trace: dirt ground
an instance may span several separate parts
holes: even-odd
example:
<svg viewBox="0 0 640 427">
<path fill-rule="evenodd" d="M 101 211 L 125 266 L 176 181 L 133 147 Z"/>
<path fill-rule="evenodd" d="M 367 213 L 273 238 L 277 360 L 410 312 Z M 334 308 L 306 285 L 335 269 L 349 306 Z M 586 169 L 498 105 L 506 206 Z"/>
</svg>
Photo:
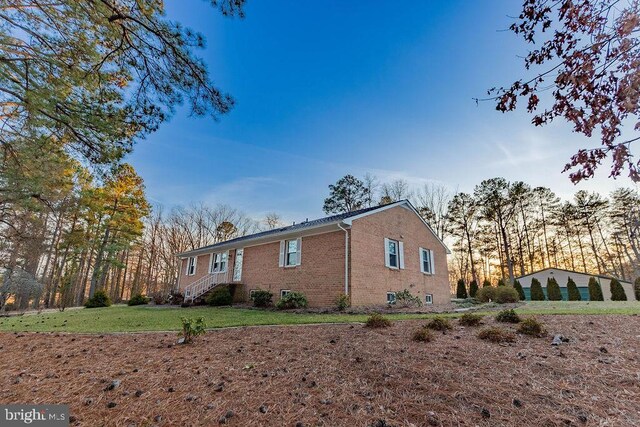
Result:
<svg viewBox="0 0 640 427">
<path fill-rule="evenodd" d="M 238 328 L 212 331 L 192 345 L 175 345 L 176 335 L 159 333 L 103 335 L 31 334 L 0 334 L 0 350 L 3 374 L 0 378 L 0 403 L 69 403 L 74 425 L 165 426 L 213 425 L 258 426 L 500 426 L 639 426 L 640 422 L 640 316 L 539 316 L 551 334 L 562 334 L 571 340 L 558 347 L 550 346 L 551 338 L 518 337 L 516 343 L 503 345 L 480 341 L 476 336 L 479 328 L 462 328 L 457 325 L 445 335 L 437 333 L 433 342 L 419 343 L 411 341 L 412 332 L 425 321 L 401 321 L 387 329 L 371 330 L 359 325 L 339 325 Z"/>
</svg>

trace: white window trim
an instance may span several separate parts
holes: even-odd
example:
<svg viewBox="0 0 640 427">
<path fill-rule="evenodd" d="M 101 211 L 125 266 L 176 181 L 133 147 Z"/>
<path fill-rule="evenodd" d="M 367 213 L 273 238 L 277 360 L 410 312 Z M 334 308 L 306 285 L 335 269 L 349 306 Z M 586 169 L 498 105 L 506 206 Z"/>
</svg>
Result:
<svg viewBox="0 0 640 427">
<path fill-rule="evenodd" d="M 430 275 L 434 275 L 435 273 L 434 262 L 433 250 L 428 249 L 420 247 L 419 250 L 419 256 L 420 270 L 423 274 Z M 425 251 L 428 257 L 429 255 L 429 264 L 431 271 L 425 271 L 424 266 L 424 259 L 423 254 Z"/>
<path fill-rule="evenodd" d="M 192 256 L 194 257 L 188 257 L 187 260 L 186 275 L 188 276 L 192 276 L 196 274 L 197 268 L 197 256 Z M 191 273 L 189 272 L 190 268 L 190 264 L 192 259 L 193 259 L 193 272 Z"/>
<path fill-rule="evenodd" d="M 225 251 L 223 252 L 211 253 L 210 255 L 209 268 L 209 272 L 210 274 L 219 273 L 226 273 L 228 269 L 229 259 L 229 251 Z M 220 262 L 221 264 L 224 257 L 225 259 L 224 266 L 224 270 L 218 270 L 214 271 L 214 269 L 215 259 L 217 255 L 220 255 Z"/>
<path fill-rule="evenodd" d="M 396 300 L 396 292 L 387 291 L 387 304 L 395 304 Z M 389 297 L 391 294 L 393 297 L 393 298 L 390 302 Z"/>
<path fill-rule="evenodd" d="M 281 289 L 280 292 L 280 298 L 282 298 L 286 295 L 292 292 L 291 291 L 290 289 Z"/>
<path fill-rule="evenodd" d="M 293 268 L 301 265 L 301 252 L 302 238 L 295 239 L 289 239 L 280 241 L 280 253 L 279 266 L 286 268 Z M 292 241 L 296 241 L 296 262 L 293 264 L 288 264 L 288 243 Z"/>
<path fill-rule="evenodd" d="M 393 239 L 386 238 L 384 239 L 385 251 L 385 266 L 391 269 L 397 270 L 404 269 L 404 246 L 402 241 L 397 240 Z M 389 243 L 393 241 L 396 245 L 396 260 L 397 266 L 392 266 L 390 262 L 390 258 Z"/>
<path fill-rule="evenodd" d="M 429 305 L 433 304 L 433 294 L 426 294 L 425 297 L 425 304 Z"/>
</svg>

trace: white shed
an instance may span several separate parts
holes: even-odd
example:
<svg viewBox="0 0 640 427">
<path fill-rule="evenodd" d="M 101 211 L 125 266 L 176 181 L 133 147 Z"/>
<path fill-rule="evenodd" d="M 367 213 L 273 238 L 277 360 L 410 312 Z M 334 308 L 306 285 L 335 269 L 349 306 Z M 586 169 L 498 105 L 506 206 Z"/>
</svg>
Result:
<svg viewBox="0 0 640 427">
<path fill-rule="evenodd" d="M 612 278 L 607 276 L 595 275 L 556 268 L 548 268 L 523 276 L 516 278 L 522 286 L 527 300 L 530 300 L 530 290 L 532 278 L 536 278 L 540 282 L 546 295 L 546 289 L 547 279 L 551 278 L 555 278 L 560 287 L 564 300 L 568 300 L 567 283 L 569 278 L 573 279 L 579 289 L 583 301 L 589 300 L 588 283 L 590 278 L 593 277 L 600 283 L 605 301 L 611 300 L 610 282 Z M 628 300 L 633 301 L 635 297 L 633 285 L 630 281 L 619 280 L 625 291 Z"/>
</svg>

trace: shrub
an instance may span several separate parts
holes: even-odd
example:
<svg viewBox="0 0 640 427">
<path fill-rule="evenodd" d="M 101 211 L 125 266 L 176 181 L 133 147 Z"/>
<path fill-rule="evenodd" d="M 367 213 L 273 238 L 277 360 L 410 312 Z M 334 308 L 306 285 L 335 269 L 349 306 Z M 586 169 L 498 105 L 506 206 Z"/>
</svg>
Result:
<svg viewBox="0 0 640 427">
<path fill-rule="evenodd" d="M 501 287 L 506 286 L 506 283 L 504 279 L 499 279 L 498 284 L 497 282 L 497 287 Z"/>
<path fill-rule="evenodd" d="M 506 323 L 519 323 L 521 320 L 517 313 L 512 309 L 508 310 L 504 310 L 499 312 L 496 316 L 496 321 Z"/>
<path fill-rule="evenodd" d="M 568 300 L 571 301 L 581 301 L 581 295 L 579 291 L 575 282 L 569 277 L 567 283 Z"/>
<path fill-rule="evenodd" d="M 624 289 L 620 282 L 617 279 L 613 278 L 615 279 L 611 279 L 610 283 L 611 299 L 613 301 L 627 301 L 627 297 Z"/>
<path fill-rule="evenodd" d="M 456 293 L 456 297 L 459 299 L 466 299 L 468 296 L 467 291 L 464 280 L 463 279 L 459 279 L 457 283 Z"/>
<path fill-rule="evenodd" d="M 308 303 L 306 297 L 303 293 L 294 291 L 287 294 L 280 299 L 276 304 L 276 308 L 281 309 L 292 309 L 303 308 L 307 307 Z"/>
<path fill-rule="evenodd" d="M 169 297 L 169 300 L 171 304 L 180 305 L 184 302 L 184 296 L 181 292 L 177 291 L 172 291 L 172 292 Z"/>
<path fill-rule="evenodd" d="M 548 278 L 547 283 L 547 297 L 549 301 L 561 301 L 563 300 L 561 291 L 558 283 L 555 278 Z"/>
<path fill-rule="evenodd" d="M 478 285 L 476 280 L 474 280 L 470 283 L 469 290 L 469 297 L 474 298 L 476 297 L 478 290 Z"/>
<path fill-rule="evenodd" d="M 273 296 L 272 292 L 265 290 L 257 290 L 253 292 L 252 300 L 255 307 L 267 307 L 271 305 Z"/>
<path fill-rule="evenodd" d="M 514 333 L 499 327 L 491 327 L 481 330 L 477 335 L 479 339 L 486 340 L 496 343 L 511 342 L 515 342 L 516 338 Z"/>
<path fill-rule="evenodd" d="M 188 308 L 192 306 L 192 302 L 190 301 L 186 301 L 182 300 L 184 301 L 180 304 L 181 308 Z"/>
<path fill-rule="evenodd" d="M 184 343 L 187 344 L 192 342 L 194 338 L 205 333 L 206 331 L 206 325 L 203 316 L 195 320 L 194 319 L 182 317 L 181 319 L 182 325 L 182 332 L 177 335 L 181 335 L 184 339 Z"/>
<path fill-rule="evenodd" d="M 6 303 L 2 308 L 3 310 L 8 312 L 9 311 L 15 311 L 17 308 L 15 304 L 13 303 Z"/>
<path fill-rule="evenodd" d="M 482 286 L 483 288 L 492 287 L 491 283 L 489 279 L 485 279 L 483 282 L 483 286 Z"/>
<path fill-rule="evenodd" d="M 541 285 L 539 281 L 535 278 L 533 278 L 531 282 L 531 289 L 530 287 L 531 295 L 531 300 L 534 301 L 543 301 L 546 299 Z"/>
<path fill-rule="evenodd" d="M 484 287 L 477 291 L 476 299 L 480 301 L 481 302 L 485 302 L 494 301 L 495 299 L 496 292 L 496 288 L 492 287 L 488 286 L 490 287 Z"/>
<path fill-rule="evenodd" d="M 89 298 L 85 303 L 85 307 L 88 308 L 109 307 L 111 305 L 111 301 L 105 290 L 99 290 L 94 293 L 93 297 Z"/>
<path fill-rule="evenodd" d="M 510 303 L 514 303 L 519 301 L 519 295 L 515 288 L 511 286 L 502 286 L 495 289 L 495 302 L 501 304 Z"/>
<path fill-rule="evenodd" d="M 463 326 L 476 326 L 480 325 L 481 321 L 483 318 L 483 316 L 475 314 L 469 313 L 464 313 L 459 319 L 459 324 Z"/>
<path fill-rule="evenodd" d="M 142 305 L 146 305 L 151 300 L 139 293 L 131 297 L 127 303 L 128 306 Z"/>
<path fill-rule="evenodd" d="M 412 337 L 412 340 L 418 342 L 429 342 L 433 340 L 433 335 L 430 329 L 429 329 L 425 327 L 421 327 L 415 331 Z"/>
<path fill-rule="evenodd" d="M 383 328 L 390 327 L 392 324 L 391 320 L 388 319 L 378 313 L 372 313 L 369 317 L 365 323 L 365 327 L 372 328 Z"/>
<path fill-rule="evenodd" d="M 422 304 L 422 302 L 418 296 L 413 296 L 407 288 L 402 291 L 396 292 L 395 297 L 395 305 L 403 307 L 420 307 Z"/>
<path fill-rule="evenodd" d="M 167 301 L 166 293 L 165 295 L 163 292 L 155 292 L 151 294 L 152 301 L 153 299 L 154 304 L 159 305 L 165 304 Z"/>
<path fill-rule="evenodd" d="M 604 299 L 600 283 L 599 283 L 595 277 L 591 277 L 588 282 L 589 298 L 592 301 L 604 301 Z"/>
<path fill-rule="evenodd" d="M 519 297 L 519 300 L 523 301 L 526 299 L 524 291 L 522 287 L 522 286 L 518 280 L 515 280 L 514 283 L 514 288 L 517 292 Z"/>
<path fill-rule="evenodd" d="M 636 300 L 640 301 L 640 277 L 637 277 L 634 283 L 634 291 Z"/>
<path fill-rule="evenodd" d="M 529 335 L 533 336 L 540 337 L 546 334 L 546 330 L 543 325 L 543 324 L 533 317 L 530 317 L 523 320 L 519 325 L 516 331 L 521 334 Z"/>
<path fill-rule="evenodd" d="M 435 317 L 429 321 L 425 326 L 430 329 L 440 331 L 445 331 L 453 328 L 452 327 L 451 324 L 448 319 L 440 317 Z"/>
<path fill-rule="evenodd" d="M 231 292 L 228 286 L 221 286 L 213 289 L 206 297 L 205 301 L 208 305 L 213 306 L 228 306 L 233 304 L 233 298 Z"/>
<path fill-rule="evenodd" d="M 344 311 L 350 304 L 349 296 L 345 294 L 341 294 L 339 295 L 338 295 L 335 301 L 335 304 L 338 311 Z"/>
</svg>

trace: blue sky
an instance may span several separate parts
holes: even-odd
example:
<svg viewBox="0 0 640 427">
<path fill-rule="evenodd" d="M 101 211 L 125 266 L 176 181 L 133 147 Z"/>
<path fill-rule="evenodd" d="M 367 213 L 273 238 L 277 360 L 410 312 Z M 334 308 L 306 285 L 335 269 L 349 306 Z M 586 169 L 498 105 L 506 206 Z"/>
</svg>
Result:
<svg viewBox="0 0 640 427">
<path fill-rule="evenodd" d="M 169 207 L 197 202 L 229 204 L 258 219 L 268 212 L 279 212 L 287 222 L 322 216 L 322 205 L 328 185 L 347 173 L 361 176 L 368 171 L 383 180 L 402 178 L 417 187 L 428 181 L 442 182 L 455 191 L 470 191 L 483 179 L 497 176 L 550 187 L 564 198 L 581 188 L 606 192 L 618 186 L 631 186 L 629 179 L 610 180 L 605 166 L 594 180 L 575 187 L 561 170 L 576 148 L 597 146 L 598 142 L 575 134 L 563 122 L 544 128 L 534 128 L 525 112 L 501 114 L 489 102 L 476 105 L 472 98 L 483 96 L 490 87 L 508 84 L 523 74 L 521 57 L 527 47 L 506 29 L 519 11 L 520 1 L 504 0 L 473 2 L 459 0 L 441 1 L 248 1 L 245 20 L 224 18 L 205 1 L 167 2 L 167 16 L 205 35 L 208 47 L 200 53 L 218 86 L 236 99 L 237 106 L 219 121 L 191 117 L 182 109 L 156 133 L 138 144 L 129 159 L 144 179 L 151 202 Z"/>
</svg>

